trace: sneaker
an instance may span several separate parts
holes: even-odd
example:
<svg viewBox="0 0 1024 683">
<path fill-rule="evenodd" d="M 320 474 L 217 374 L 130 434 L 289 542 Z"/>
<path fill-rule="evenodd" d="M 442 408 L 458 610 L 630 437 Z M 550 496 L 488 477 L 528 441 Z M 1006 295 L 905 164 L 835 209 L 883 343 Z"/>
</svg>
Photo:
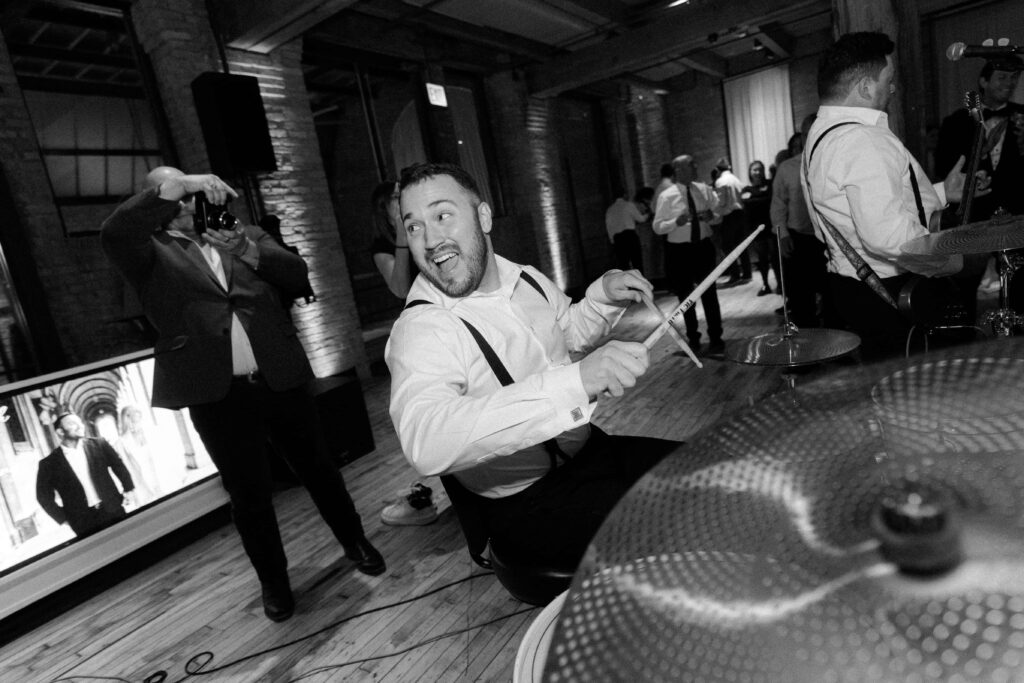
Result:
<svg viewBox="0 0 1024 683">
<path fill-rule="evenodd" d="M 432 500 L 432 489 L 420 483 L 416 483 L 408 489 L 400 494 L 398 500 L 384 508 L 381 513 L 381 520 L 384 524 L 396 526 L 407 526 L 426 525 L 435 521 L 438 517 L 437 507 Z"/>
</svg>

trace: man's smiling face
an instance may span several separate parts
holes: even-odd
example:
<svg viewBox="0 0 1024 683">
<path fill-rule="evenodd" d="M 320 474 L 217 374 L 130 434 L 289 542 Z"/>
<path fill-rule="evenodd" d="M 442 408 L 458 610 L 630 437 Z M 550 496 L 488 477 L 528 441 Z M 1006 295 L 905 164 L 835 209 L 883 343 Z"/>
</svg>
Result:
<svg viewBox="0 0 1024 683">
<path fill-rule="evenodd" d="M 478 289 L 487 270 L 489 251 L 489 245 L 485 235 L 491 229 L 490 208 L 448 175 L 437 175 L 405 187 L 401 193 L 402 224 L 407 231 L 410 250 L 415 262 L 425 277 L 448 296 L 455 298 L 465 296 Z"/>
</svg>

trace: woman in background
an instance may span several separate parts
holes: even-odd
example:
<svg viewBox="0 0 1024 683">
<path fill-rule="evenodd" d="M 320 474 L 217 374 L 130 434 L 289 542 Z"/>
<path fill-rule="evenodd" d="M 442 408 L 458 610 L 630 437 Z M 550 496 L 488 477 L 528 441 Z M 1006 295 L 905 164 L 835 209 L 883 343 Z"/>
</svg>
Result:
<svg viewBox="0 0 1024 683">
<path fill-rule="evenodd" d="M 119 449 L 136 485 L 138 503 L 141 504 L 160 497 L 164 495 L 157 471 L 152 450 L 146 430 L 142 411 L 134 405 L 127 405 L 120 410 L 118 422 L 119 442 Z"/>
<path fill-rule="evenodd" d="M 780 291 L 781 283 L 779 272 L 777 246 L 771 229 L 770 208 L 772 194 L 771 186 L 766 177 L 763 161 L 755 160 L 748 166 L 749 185 L 743 188 L 741 195 L 746 221 L 751 231 L 761 224 L 766 228 L 755 239 L 752 246 L 757 259 L 757 267 L 762 280 L 762 287 L 757 296 L 764 296 L 773 293 L 768 278 L 769 267 L 775 273 L 776 291 Z"/>
<path fill-rule="evenodd" d="M 386 181 L 377 185 L 371 196 L 375 237 L 370 245 L 374 263 L 392 293 L 399 298 L 405 298 L 418 272 L 417 268 L 410 255 L 405 229 L 397 229 L 401 224 L 398 205 L 397 184 L 393 181 Z"/>
<path fill-rule="evenodd" d="M 375 236 L 371 244 L 371 251 L 375 265 L 394 295 L 403 299 L 407 296 L 412 283 L 419 271 L 411 257 L 406 234 L 400 217 L 397 184 L 393 181 L 386 181 L 377 185 L 371 195 Z M 437 507 L 432 499 L 432 490 L 421 482 L 416 482 L 409 487 L 397 492 L 397 498 L 385 506 L 381 513 L 381 519 L 386 525 L 409 526 L 430 524 L 438 518 Z"/>
</svg>

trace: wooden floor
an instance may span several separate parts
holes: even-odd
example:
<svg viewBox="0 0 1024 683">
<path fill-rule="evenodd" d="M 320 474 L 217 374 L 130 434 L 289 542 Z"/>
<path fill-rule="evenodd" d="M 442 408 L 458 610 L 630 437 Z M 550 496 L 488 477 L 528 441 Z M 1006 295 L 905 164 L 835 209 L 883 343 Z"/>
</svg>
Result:
<svg viewBox="0 0 1024 683">
<path fill-rule="evenodd" d="M 454 516 L 437 480 L 427 482 L 439 494 L 440 520 L 427 527 L 385 527 L 377 516 L 385 500 L 414 479 L 400 451 L 387 414 L 388 378 L 375 378 L 364 386 L 377 448 L 343 470 L 370 538 L 386 557 L 389 571 L 375 579 L 354 572 L 302 489 L 284 490 L 276 501 L 298 604 L 294 618 L 278 625 L 263 617 L 258 585 L 232 528 L 223 528 L 0 649 L 0 681 L 111 680 L 141 681 L 162 669 L 171 683 L 184 679 L 186 662 L 205 651 L 214 654 L 204 670 L 226 667 L 201 681 L 509 681 L 519 641 L 538 611 L 510 598 L 491 575 L 469 580 L 409 604 L 387 607 L 481 572 L 469 560 Z M 667 336 L 653 349 L 651 369 L 623 399 L 602 400 L 594 421 L 611 433 L 640 434 L 683 440 L 723 416 L 783 387 L 778 370 L 706 359 L 703 370 L 677 355 Z M 756 297 L 756 282 L 720 291 L 727 343 L 777 329 L 779 296 Z M 614 333 L 619 338 L 642 339 L 656 322 L 642 306 L 633 306 Z M 675 298 L 662 293 L 657 302 L 666 313 L 675 305 Z M 376 612 L 344 622 L 355 614 L 372 610 Z"/>
</svg>

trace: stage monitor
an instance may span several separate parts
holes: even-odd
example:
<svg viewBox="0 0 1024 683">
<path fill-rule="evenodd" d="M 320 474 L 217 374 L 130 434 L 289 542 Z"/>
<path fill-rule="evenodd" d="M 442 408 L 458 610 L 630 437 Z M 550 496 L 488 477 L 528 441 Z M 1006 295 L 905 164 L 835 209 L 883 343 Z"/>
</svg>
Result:
<svg viewBox="0 0 1024 683">
<path fill-rule="evenodd" d="M 215 469 L 186 412 L 151 408 L 153 352 L 136 353 L 0 387 L 0 619 L 227 503 Z M 65 434 L 84 431 L 82 455 L 66 452 L 55 427 L 59 418 Z M 83 466 L 88 470 L 92 490 L 87 492 L 77 475 Z M 130 480 L 133 494 L 122 508 L 115 507 Z"/>
</svg>

